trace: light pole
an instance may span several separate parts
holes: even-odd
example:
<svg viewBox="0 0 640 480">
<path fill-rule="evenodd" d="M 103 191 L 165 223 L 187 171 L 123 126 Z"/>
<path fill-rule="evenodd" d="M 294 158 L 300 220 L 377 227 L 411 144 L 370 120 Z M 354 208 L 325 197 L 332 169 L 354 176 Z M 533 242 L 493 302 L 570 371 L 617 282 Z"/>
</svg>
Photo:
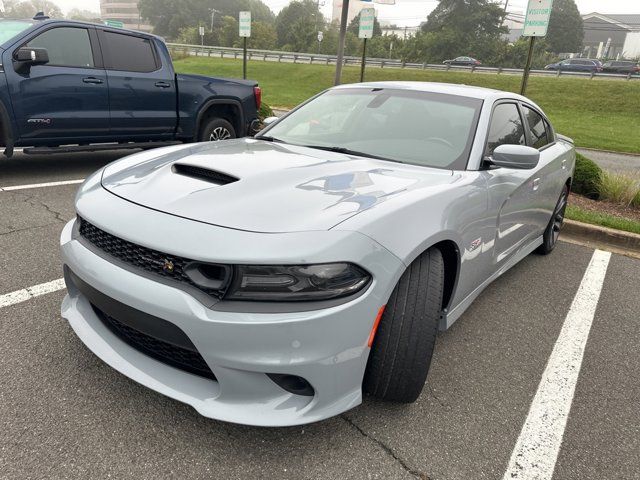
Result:
<svg viewBox="0 0 640 480">
<path fill-rule="evenodd" d="M 213 32 L 213 28 L 214 18 L 215 13 L 220 13 L 220 12 L 213 8 L 210 9 L 211 15 L 211 21 L 210 28 L 211 32 Z"/>
</svg>

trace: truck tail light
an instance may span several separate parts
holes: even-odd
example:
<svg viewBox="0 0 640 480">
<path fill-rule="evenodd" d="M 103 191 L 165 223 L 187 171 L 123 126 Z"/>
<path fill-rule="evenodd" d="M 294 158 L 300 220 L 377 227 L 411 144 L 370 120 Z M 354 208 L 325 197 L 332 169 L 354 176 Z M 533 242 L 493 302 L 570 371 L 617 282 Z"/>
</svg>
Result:
<svg viewBox="0 0 640 480">
<path fill-rule="evenodd" d="M 260 87 L 255 85 L 254 89 L 254 93 L 256 105 L 256 108 L 259 110 L 261 106 L 262 100 L 262 92 Z"/>
</svg>

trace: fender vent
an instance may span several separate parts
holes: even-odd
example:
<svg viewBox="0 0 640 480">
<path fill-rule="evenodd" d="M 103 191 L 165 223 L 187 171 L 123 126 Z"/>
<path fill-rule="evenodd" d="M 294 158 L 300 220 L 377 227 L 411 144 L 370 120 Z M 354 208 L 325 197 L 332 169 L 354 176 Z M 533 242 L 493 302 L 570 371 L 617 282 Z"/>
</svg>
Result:
<svg viewBox="0 0 640 480">
<path fill-rule="evenodd" d="M 191 165 L 183 164 L 175 164 L 171 167 L 174 173 L 202 180 L 219 185 L 224 185 L 232 183 L 240 180 L 236 177 L 213 170 Z"/>
</svg>

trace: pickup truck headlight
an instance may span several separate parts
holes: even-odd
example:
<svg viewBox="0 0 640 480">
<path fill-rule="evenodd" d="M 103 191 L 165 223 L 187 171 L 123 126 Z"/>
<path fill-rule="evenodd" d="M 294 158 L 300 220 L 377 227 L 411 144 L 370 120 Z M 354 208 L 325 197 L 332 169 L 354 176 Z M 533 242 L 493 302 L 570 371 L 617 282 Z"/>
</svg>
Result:
<svg viewBox="0 0 640 480">
<path fill-rule="evenodd" d="M 234 266 L 233 281 L 224 298 L 228 300 L 263 301 L 307 301 L 332 299 L 346 296 L 356 293 L 369 284 L 371 277 L 367 272 L 355 265 L 348 263 L 329 263 L 310 265 L 278 266 L 264 265 L 258 266 L 240 265 Z"/>
</svg>

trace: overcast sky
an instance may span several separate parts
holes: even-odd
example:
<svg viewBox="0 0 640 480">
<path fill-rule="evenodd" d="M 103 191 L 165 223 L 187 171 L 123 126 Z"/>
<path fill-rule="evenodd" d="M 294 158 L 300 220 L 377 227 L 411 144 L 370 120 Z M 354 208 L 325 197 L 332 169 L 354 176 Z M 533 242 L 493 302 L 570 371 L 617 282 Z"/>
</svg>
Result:
<svg viewBox="0 0 640 480">
<path fill-rule="evenodd" d="M 392 6 L 384 5 L 376 5 L 381 19 L 388 20 L 399 25 L 418 25 L 425 19 L 427 14 L 438 4 L 437 0 L 396 0 L 396 5 Z M 600 0 L 577 0 L 576 2 L 582 14 L 596 11 L 600 13 L 635 13 L 640 14 L 640 2 L 636 0 L 608 0 L 604 2 Z M 99 12 L 99 0 L 54 0 L 65 12 L 73 8 L 88 9 Z M 276 13 L 288 4 L 290 0 L 262 0 Z M 528 0 L 509 0 L 509 10 L 513 12 L 523 12 Z M 330 16 L 332 0 L 324 0 L 325 5 L 323 8 L 326 16 Z M 499 1 L 504 4 L 504 0 Z"/>
</svg>

